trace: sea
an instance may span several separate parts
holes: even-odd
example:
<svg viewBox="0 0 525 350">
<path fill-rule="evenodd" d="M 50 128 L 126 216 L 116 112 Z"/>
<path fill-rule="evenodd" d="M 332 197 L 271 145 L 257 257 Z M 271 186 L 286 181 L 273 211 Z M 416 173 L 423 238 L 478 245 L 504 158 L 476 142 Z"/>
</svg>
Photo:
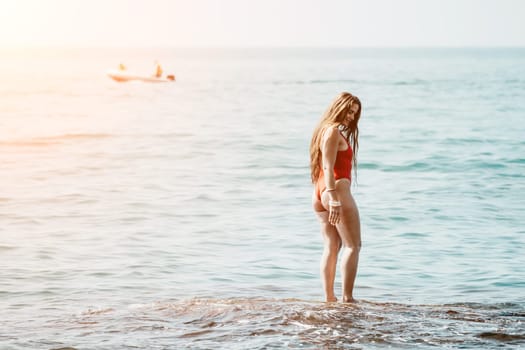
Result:
<svg viewBox="0 0 525 350">
<path fill-rule="evenodd" d="M 35 48 L 0 49 L 0 349 L 514 349 L 525 347 L 525 48 Z M 344 90 L 356 95 L 362 100 L 357 171 L 351 189 L 360 211 L 363 244 L 354 294 L 357 304 L 325 303 L 318 267 L 323 247 L 319 225 L 311 207 L 309 144 L 314 127 L 333 99 Z M 158 60 L 166 73 L 176 75 L 175 83 L 115 82 L 105 74 L 123 62 L 131 72 L 150 76 Z M 341 300 L 340 270 L 336 277 L 336 293 Z"/>
</svg>

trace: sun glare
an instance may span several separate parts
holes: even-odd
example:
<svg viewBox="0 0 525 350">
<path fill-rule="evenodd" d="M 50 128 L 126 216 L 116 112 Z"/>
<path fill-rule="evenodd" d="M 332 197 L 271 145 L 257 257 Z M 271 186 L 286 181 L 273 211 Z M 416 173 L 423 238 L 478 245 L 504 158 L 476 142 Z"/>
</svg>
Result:
<svg viewBox="0 0 525 350">
<path fill-rule="evenodd" d="M 17 47 L 32 45 L 38 45 L 38 40 L 44 38 L 49 35 L 48 31 L 49 25 L 55 18 L 44 1 L 12 1 L 8 0 L 0 2 L 0 47 L 8 47 L 12 46 Z"/>
</svg>

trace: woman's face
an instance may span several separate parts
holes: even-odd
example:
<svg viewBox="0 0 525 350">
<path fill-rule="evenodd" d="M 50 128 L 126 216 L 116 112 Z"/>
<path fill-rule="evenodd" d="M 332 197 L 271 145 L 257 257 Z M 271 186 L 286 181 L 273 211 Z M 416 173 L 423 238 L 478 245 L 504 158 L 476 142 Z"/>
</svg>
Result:
<svg viewBox="0 0 525 350">
<path fill-rule="evenodd" d="M 359 111 L 359 107 L 358 103 L 354 103 L 348 110 L 346 116 L 344 120 L 345 125 L 349 126 L 351 122 L 355 119 L 356 116 Z"/>
</svg>

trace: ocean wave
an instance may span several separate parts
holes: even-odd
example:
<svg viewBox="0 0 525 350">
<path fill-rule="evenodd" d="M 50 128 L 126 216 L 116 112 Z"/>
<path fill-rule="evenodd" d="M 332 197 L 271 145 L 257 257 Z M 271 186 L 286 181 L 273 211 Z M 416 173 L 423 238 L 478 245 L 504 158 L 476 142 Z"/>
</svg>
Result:
<svg viewBox="0 0 525 350">
<path fill-rule="evenodd" d="M 358 83 L 359 81 L 351 79 L 316 79 L 312 80 L 277 80 L 272 82 L 273 85 L 299 85 L 320 84 L 344 83 Z"/>
<path fill-rule="evenodd" d="M 43 136 L 23 139 L 5 140 L 0 140 L 0 146 L 11 147 L 31 147 L 46 146 L 58 144 L 68 141 L 83 140 L 99 139 L 112 137 L 114 135 L 102 133 L 69 133 L 67 134 L 56 135 L 50 136 Z"/>
<path fill-rule="evenodd" d="M 406 86 L 404 85 L 411 86 L 415 86 L 426 85 L 433 82 L 431 82 L 431 81 L 419 79 L 414 79 L 410 80 L 399 80 L 391 82 L 390 85 L 399 86 Z"/>
<path fill-rule="evenodd" d="M 386 165 L 381 168 L 383 171 L 388 172 L 397 172 L 420 171 L 429 171 L 433 170 L 437 168 L 436 166 L 428 162 L 416 161 L 417 162 L 413 162 L 401 165 Z"/>
<path fill-rule="evenodd" d="M 277 347 L 326 348 L 351 348 L 362 346 L 380 346 L 403 347 L 410 345 L 435 347 L 440 346 L 470 348 L 498 349 L 505 345 L 512 346 L 525 344 L 523 324 L 525 317 L 524 305 L 520 303 L 483 304 L 475 303 L 464 303 L 429 305 L 417 305 L 359 300 L 356 304 L 328 303 L 294 299 L 236 298 L 225 299 L 195 298 L 182 300 L 135 305 L 127 310 L 105 307 L 84 311 L 68 321 L 67 327 L 78 328 L 79 332 L 102 332 L 108 328 L 114 329 L 113 335 L 118 337 L 118 331 L 112 323 L 120 324 L 123 338 L 134 330 L 147 337 L 150 345 L 162 346 L 170 338 L 170 344 L 179 347 L 216 348 L 229 348 L 233 349 Z"/>
</svg>

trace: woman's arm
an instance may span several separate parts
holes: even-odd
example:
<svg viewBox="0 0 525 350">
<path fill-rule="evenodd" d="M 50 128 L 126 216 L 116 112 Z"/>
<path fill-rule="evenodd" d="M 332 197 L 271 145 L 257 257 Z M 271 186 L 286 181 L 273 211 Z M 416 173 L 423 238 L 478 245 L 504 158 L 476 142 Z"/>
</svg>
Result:
<svg viewBox="0 0 525 350">
<path fill-rule="evenodd" d="M 340 218 L 339 213 L 340 206 L 336 191 L 335 190 L 335 182 L 334 167 L 337 156 L 340 138 L 339 137 L 339 130 L 335 127 L 329 127 L 324 133 L 321 146 L 322 158 L 322 164 L 326 189 L 325 191 L 328 193 L 330 206 L 329 215 L 329 222 L 334 225 L 339 222 Z"/>
<path fill-rule="evenodd" d="M 337 155 L 339 138 L 339 133 L 336 127 L 330 127 L 324 131 L 321 145 L 322 159 L 322 166 L 326 188 L 327 189 L 335 189 L 335 183 L 334 168 Z"/>
</svg>

